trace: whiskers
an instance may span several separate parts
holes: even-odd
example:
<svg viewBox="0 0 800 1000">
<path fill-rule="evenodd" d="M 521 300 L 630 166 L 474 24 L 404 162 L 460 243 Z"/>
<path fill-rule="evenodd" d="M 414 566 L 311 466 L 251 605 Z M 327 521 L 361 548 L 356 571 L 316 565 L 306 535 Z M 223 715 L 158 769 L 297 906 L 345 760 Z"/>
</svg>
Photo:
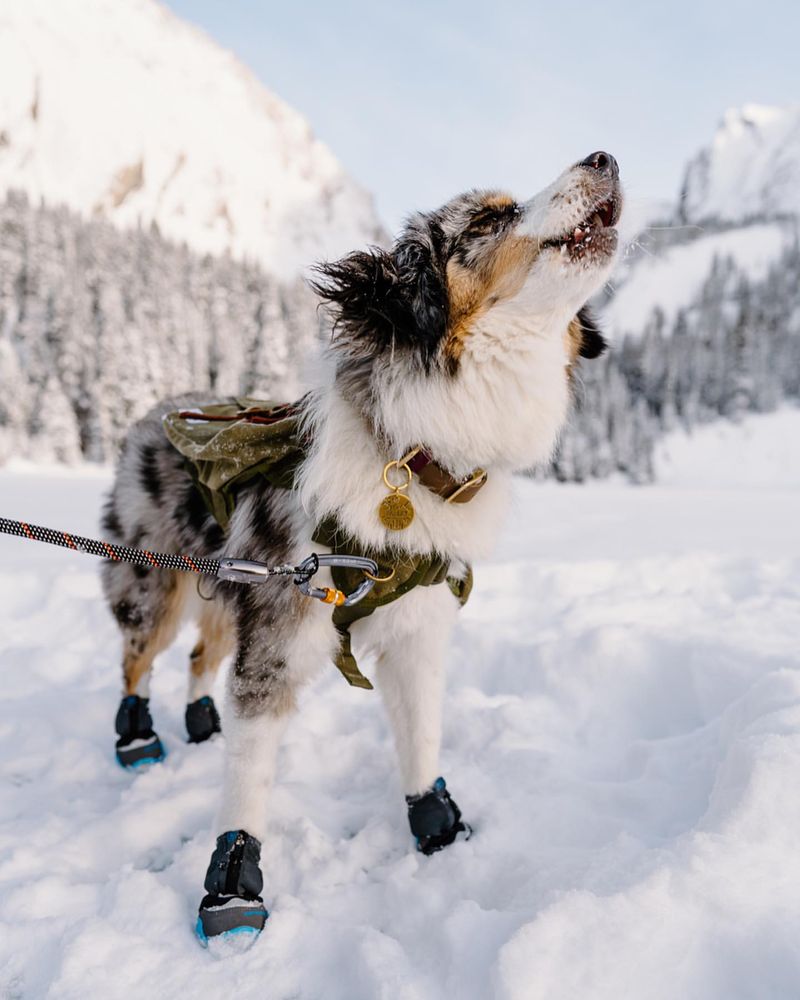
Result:
<svg viewBox="0 0 800 1000">
<path fill-rule="evenodd" d="M 705 233 L 706 231 L 705 227 L 694 224 L 681 224 L 683 225 L 667 226 L 647 226 L 643 228 L 643 232 L 654 231 L 652 232 L 669 231 L 680 231 L 693 232 L 699 235 Z"/>
<path fill-rule="evenodd" d="M 640 235 L 628 242 L 623 252 L 623 261 L 629 260 L 633 255 L 642 253 L 653 258 L 658 255 L 653 253 L 644 243 Z"/>
</svg>

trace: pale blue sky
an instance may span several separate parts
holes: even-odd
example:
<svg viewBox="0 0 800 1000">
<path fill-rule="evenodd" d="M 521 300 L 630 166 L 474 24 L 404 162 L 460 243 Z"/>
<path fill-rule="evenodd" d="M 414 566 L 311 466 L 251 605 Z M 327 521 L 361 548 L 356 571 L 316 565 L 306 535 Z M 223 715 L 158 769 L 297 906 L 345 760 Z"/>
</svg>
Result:
<svg viewBox="0 0 800 1000">
<path fill-rule="evenodd" d="M 198 25 L 247 63 L 266 85 L 304 114 L 350 172 L 374 193 L 383 219 L 394 230 L 408 210 L 433 207 L 467 186 L 505 186 L 521 197 L 535 193 L 568 163 L 600 147 L 617 156 L 631 198 L 674 198 L 686 159 L 710 139 L 724 109 L 749 101 L 783 104 L 800 101 L 800 3 L 787 0 L 641 3 L 621 2 L 523 3 L 510 0 L 406 0 L 392 4 L 362 0 L 270 3 L 247 0 L 167 0 L 174 12 Z"/>
</svg>

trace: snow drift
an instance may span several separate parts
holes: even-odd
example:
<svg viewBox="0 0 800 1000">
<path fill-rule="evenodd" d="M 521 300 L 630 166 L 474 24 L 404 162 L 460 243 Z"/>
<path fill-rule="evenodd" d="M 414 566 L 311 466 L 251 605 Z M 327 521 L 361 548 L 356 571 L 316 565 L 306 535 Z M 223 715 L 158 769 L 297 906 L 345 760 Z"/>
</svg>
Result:
<svg viewBox="0 0 800 1000">
<path fill-rule="evenodd" d="M 0 995 L 28 1000 L 130 1000 L 131 996 L 354 1000 L 783 1000 L 798 994 L 800 918 L 800 798 L 795 791 L 800 758 L 800 668 L 797 655 L 800 561 L 788 542 L 797 536 L 797 477 L 800 413 L 790 412 L 747 420 L 743 437 L 704 429 L 697 447 L 719 482 L 699 484 L 682 442 L 672 450 L 668 486 L 639 488 L 608 484 L 574 487 L 522 482 L 514 514 L 496 558 L 476 568 L 476 589 L 458 624 L 450 656 L 443 771 L 475 831 L 473 838 L 429 859 L 414 853 L 387 725 L 376 693 L 350 690 L 333 668 L 306 696 L 284 744 L 264 853 L 265 897 L 273 913 L 263 935 L 248 954 L 218 963 L 198 947 L 192 929 L 212 839 L 224 740 L 195 746 L 184 743 L 183 714 L 190 632 L 156 664 L 152 698 L 169 754 L 165 764 L 134 777 L 113 763 L 113 720 L 119 696 L 118 635 L 101 600 L 96 560 L 18 539 L 0 537 L 0 660 L 4 689 L 0 714 Z M 108 475 L 19 469 L 0 472 L 4 514 L 92 534 Z M 759 486 L 742 486 L 739 470 L 758 461 Z"/>
</svg>

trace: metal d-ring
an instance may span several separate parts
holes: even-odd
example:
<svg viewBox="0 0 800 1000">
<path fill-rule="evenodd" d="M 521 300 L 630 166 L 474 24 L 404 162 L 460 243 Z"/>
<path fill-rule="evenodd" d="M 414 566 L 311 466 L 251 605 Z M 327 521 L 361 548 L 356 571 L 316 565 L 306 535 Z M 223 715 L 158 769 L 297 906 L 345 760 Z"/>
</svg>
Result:
<svg viewBox="0 0 800 1000">
<path fill-rule="evenodd" d="M 393 566 L 390 574 L 386 576 L 378 576 L 374 575 L 365 569 L 363 571 L 364 575 L 369 579 L 377 583 L 387 582 L 393 579 L 396 574 L 396 566 Z"/>
<path fill-rule="evenodd" d="M 395 460 L 391 460 L 385 466 L 383 472 L 383 480 L 388 489 L 397 492 L 405 490 L 409 487 L 412 481 L 413 475 L 412 471 L 406 462 Z M 407 481 L 403 484 L 399 485 L 395 485 L 390 482 L 388 478 L 388 470 L 393 467 L 406 470 L 407 476 Z"/>
</svg>

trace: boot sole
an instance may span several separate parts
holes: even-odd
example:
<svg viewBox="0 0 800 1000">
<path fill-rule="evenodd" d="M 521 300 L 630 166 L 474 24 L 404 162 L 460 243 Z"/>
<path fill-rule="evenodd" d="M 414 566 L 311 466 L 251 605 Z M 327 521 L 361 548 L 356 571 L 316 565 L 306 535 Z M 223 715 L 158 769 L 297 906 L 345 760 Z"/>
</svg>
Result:
<svg viewBox="0 0 800 1000">
<path fill-rule="evenodd" d="M 240 942 L 244 948 L 248 948 L 263 929 L 269 916 L 269 912 L 257 902 L 234 897 L 221 906 L 200 910 L 195 926 L 195 933 L 202 947 L 208 947 L 210 942 L 226 940 L 239 935 L 249 936 L 252 940 Z"/>
<path fill-rule="evenodd" d="M 116 758 L 119 765 L 126 770 L 132 770 L 163 761 L 167 755 L 159 736 L 144 740 L 133 740 L 130 744 L 116 748 Z"/>
</svg>

